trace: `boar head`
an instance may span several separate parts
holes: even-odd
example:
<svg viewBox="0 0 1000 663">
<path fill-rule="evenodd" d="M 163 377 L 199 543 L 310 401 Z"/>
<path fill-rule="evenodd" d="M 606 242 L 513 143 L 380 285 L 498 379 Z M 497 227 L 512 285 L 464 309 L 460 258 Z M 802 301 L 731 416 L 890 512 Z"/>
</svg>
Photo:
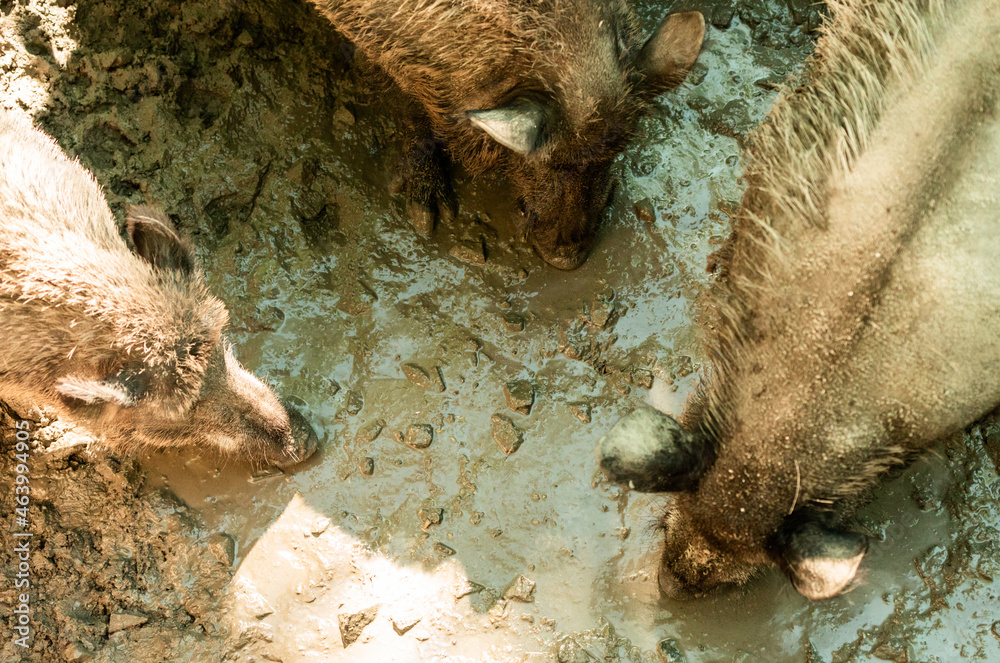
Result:
<svg viewBox="0 0 1000 663">
<path fill-rule="evenodd" d="M 569 53 L 566 60 L 554 64 L 555 80 L 542 80 L 532 89 L 514 88 L 498 106 L 465 112 L 472 125 L 509 150 L 506 171 L 519 194 L 527 225 L 527 233 L 536 250 L 550 264 L 561 269 L 575 269 L 586 259 L 594 239 L 601 215 L 612 194 L 611 164 L 632 136 L 638 117 L 654 96 L 683 82 L 698 55 L 704 36 L 704 17 L 698 12 L 669 15 L 641 47 L 633 46 L 615 20 L 601 20 L 595 33 L 576 58 L 572 48 L 561 49 Z"/>
<path fill-rule="evenodd" d="M 249 459 L 252 463 L 288 466 L 305 459 L 316 447 L 316 435 L 300 413 L 285 408 L 269 387 L 241 367 L 221 336 L 229 315 L 221 301 L 208 294 L 191 245 L 180 237 L 167 217 L 149 208 L 133 208 L 128 220 L 128 233 L 143 264 L 134 275 L 114 275 L 110 287 L 122 289 L 130 300 L 127 315 L 103 315 L 118 322 L 109 331 L 112 349 L 98 371 L 64 376 L 53 387 L 72 417 L 90 423 L 112 443 L 124 447 L 171 447 L 191 444 L 211 447 L 223 453 Z"/>
<path fill-rule="evenodd" d="M 742 473 L 739 467 L 720 470 L 717 456 L 722 452 L 705 431 L 687 432 L 675 419 L 645 406 L 623 417 L 598 443 L 598 461 L 610 480 L 643 492 L 676 492 L 662 521 L 665 541 L 659 572 L 660 591 L 673 598 L 697 597 L 722 586 L 742 585 L 762 569 L 773 564 L 782 569 L 799 592 L 811 599 L 829 598 L 843 591 L 854 577 L 868 546 L 864 536 L 841 529 L 829 522 L 829 515 L 803 508 L 789 512 L 783 502 L 754 509 L 728 502 L 733 489 L 722 490 L 721 482 L 740 482 L 748 486 L 769 480 L 752 472 Z"/>
</svg>

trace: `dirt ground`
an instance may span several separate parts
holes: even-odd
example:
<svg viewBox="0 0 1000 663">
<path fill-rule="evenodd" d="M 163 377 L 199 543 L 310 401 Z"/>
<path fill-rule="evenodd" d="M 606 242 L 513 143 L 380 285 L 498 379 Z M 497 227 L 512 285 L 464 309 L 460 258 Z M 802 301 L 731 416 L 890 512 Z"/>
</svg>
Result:
<svg viewBox="0 0 1000 663">
<path fill-rule="evenodd" d="M 416 233 L 387 189 L 399 151 L 398 105 L 369 65 L 303 2 L 290 0 L 4 0 L 0 2 L 0 107 L 23 111 L 96 175 L 117 215 L 130 203 L 156 204 L 195 239 L 212 288 L 231 309 L 230 339 L 240 360 L 307 413 L 322 440 L 320 453 L 293 473 L 263 472 L 189 448 L 132 458 L 109 455 L 89 435 L 25 403 L 2 407 L 0 567 L 14 574 L 14 421 L 31 420 L 32 636 L 28 650 L 14 645 L 12 583 L 0 585 L 0 658 L 5 661 L 310 661 L 697 662 L 1000 661 L 1000 427 L 977 425 L 880 491 L 861 519 L 874 538 L 860 587 L 836 599 L 810 604 L 774 572 L 742 591 L 686 604 L 660 599 L 656 588 L 657 535 L 652 526 L 664 500 L 621 490 L 602 481 L 593 452 L 598 437 L 621 415 L 643 401 L 677 413 L 701 366 L 691 304 L 706 280 L 705 258 L 729 231 L 725 211 L 739 203 L 740 141 L 766 115 L 778 84 L 808 56 L 819 14 L 806 0 L 706 0 L 682 5 L 703 9 L 713 27 L 688 85 L 666 96 L 617 165 L 621 182 L 593 254 L 580 270 L 563 274 L 545 266 L 520 239 L 518 216 L 502 182 L 459 180 L 460 218 L 426 236 Z M 636 4 L 647 29 L 677 2 L 644 0 Z"/>
</svg>

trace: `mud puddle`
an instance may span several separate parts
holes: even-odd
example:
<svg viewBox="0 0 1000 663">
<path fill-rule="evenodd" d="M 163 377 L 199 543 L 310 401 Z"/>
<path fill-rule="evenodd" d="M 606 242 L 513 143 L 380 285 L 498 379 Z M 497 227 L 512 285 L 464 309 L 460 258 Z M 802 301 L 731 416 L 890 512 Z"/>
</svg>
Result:
<svg viewBox="0 0 1000 663">
<path fill-rule="evenodd" d="M 112 589 L 138 573 L 126 563 L 81 588 L 50 583 L 41 622 L 51 631 L 28 660 L 441 661 L 923 661 L 1000 658 L 997 619 L 997 479 L 981 441 L 992 429 L 978 429 L 884 489 L 864 520 L 876 537 L 863 584 L 845 597 L 810 605 L 774 573 L 743 592 L 690 603 L 663 602 L 656 591 L 657 538 L 653 525 L 664 501 L 607 486 L 598 474 L 593 449 L 603 430 L 641 401 L 678 412 L 700 365 L 691 303 L 706 280 L 705 259 L 729 231 L 725 212 L 740 199 L 740 140 L 766 115 L 776 87 L 808 55 L 814 15 L 803 2 L 700 3 L 714 25 L 689 86 L 667 95 L 618 164 L 621 182 L 590 260 L 572 274 L 548 269 L 519 239 L 518 216 L 501 183 L 459 180 L 460 218 L 425 237 L 415 232 L 386 188 L 400 146 L 392 111 L 358 57 L 302 5 L 281 3 L 184 3 L 183 11 L 159 2 L 53 4 L 37 1 L 5 6 L 3 106 L 25 109 L 96 174 L 115 209 L 142 201 L 158 203 L 195 237 L 212 287 L 232 311 L 230 338 L 241 361 L 305 411 L 322 439 L 322 453 L 292 474 L 264 473 L 190 449 L 143 455 L 126 485 L 108 505 L 79 506 L 77 529 L 98 540 L 110 522 L 142 507 L 152 514 L 129 531 L 158 569 L 174 568 L 172 589 L 145 603 Z M 76 454 L 84 473 L 49 471 L 47 481 L 99 486 L 122 470 L 95 451 Z M 53 538 L 44 551 L 54 559 L 88 546 L 86 538 Z M 109 633 L 110 616 L 126 609 L 149 618 L 142 626 Z M 674 3 L 643 2 L 638 10 L 649 28 Z M 186 524 L 162 537 L 166 498 Z M 92 606 L 85 621 L 55 607 L 76 600 Z M 221 561 L 210 569 L 178 560 L 177 554 Z"/>
</svg>

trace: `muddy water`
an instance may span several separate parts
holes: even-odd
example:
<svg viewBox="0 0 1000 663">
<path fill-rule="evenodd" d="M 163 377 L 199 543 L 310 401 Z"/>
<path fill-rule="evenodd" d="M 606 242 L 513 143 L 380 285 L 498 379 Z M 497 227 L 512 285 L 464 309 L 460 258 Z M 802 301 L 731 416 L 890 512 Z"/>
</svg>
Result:
<svg viewBox="0 0 1000 663">
<path fill-rule="evenodd" d="M 35 2 L 20 8 L 20 27 L 4 33 L 12 47 L 2 104 L 27 109 L 100 179 L 114 208 L 142 200 L 160 204 L 197 240 L 212 289 L 231 307 L 231 338 L 239 359 L 307 413 L 322 441 L 321 453 L 292 474 L 263 473 L 189 449 L 143 455 L 143 500 L 168 491 L 182 500 L 200 533 L 169 541 L 195 554 L 211 534 L 235 543 L 229 583 L 191 569 L 177 586 L 205 584 L 220 601 L 207 634 L 229 660 L 334 661 L 715 661 L 1000 660 L 997 477 L 981 443 L 994 429 L 978 429 L 887 487 L 863 517 L 876 540 L 861 587 L 845 596 L 813 605 L 773 573 L 744 591 L 690 603 L 663 602 L 656 592 L 657 537 L 653 527 L 663 499 L 621 491 L 600 478 L 592 449 L 604 429 L 640 402 L 678 413 L 701 365 L 691 303 L 706 280 L 705 258 L 728 232 L 725 211 L 740 199 L 740 140 L 767 114 L 775 84 L 798 67 L 810 49 L 811 14 L 795 3 L 700 4 L 714 22 L 690 85 L 666 96 L 617 165 L 621 182 L 592 256 L 580 270 L 565 274 L 546 267 L 520 240 L 517 214 L 502 183 L 458 177 L 461 215 L 426 237 L 416 233 L 386 189 L 400 146 L 393 106 L 362 62 L 304 7 L 279 3 L 185 3 L 182 11 L 157 3 L 82 3 L 68 9 Z M 173 644 L 144 649 L 139 629 L 120 634 L 96 655 L 106 660 L 202 660 L 205 654 Z M 504 386 L 517 380 L 529 382 L 535 400 L 528 415 L 507 408 Z M 494 439 L 496 414 L 517 428 L 524 442 L 508 456 Z M 671 3 L 644 2 L 638 10 L 650 28 Z M 430 445 L 413 442 L 431 429 Z"/>
</svg>

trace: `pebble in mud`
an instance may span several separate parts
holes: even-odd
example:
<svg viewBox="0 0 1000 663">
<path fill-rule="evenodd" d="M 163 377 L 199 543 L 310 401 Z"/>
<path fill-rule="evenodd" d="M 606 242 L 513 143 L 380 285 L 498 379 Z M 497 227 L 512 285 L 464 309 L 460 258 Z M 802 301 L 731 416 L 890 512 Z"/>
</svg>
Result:
<svg viewBox="0 0 1000 663">
<path fill-rule="evenodd" d="M 647 369 L 634 369 L 628 374 L 627 379 L 629 383 L 638 387 L 646 389 L 652 389 L 654 378 L 652 371 Z"/>
<path fill-rule="evenodd" d="M 453 256 L 464 262 L 476 265 L 483 265 L 486 261 L 485 251 L 482 239 L 471 241 L 462 241 L 453 246 L 449 253 Z"/>
<path fill-rule="evenodd" d="M 310 533 L 314 536 L 319 536 L 325 532 L 329 527 L 331 523 L 330 519 L 323 517 L 314 520 L 310 526 Z"/>
<path fill-rule="evenodd" d="M 64 660 L 71 663 L 85 663 L 93 660 L 93 651 L 79 643 L 72 643 L 65 648 L 62 653 Z"/>
<path fill-rule="evenodd" d="M 501 319 L 506 330 L 509 332 L 515 333 L 523 331 L 525 327 L 525 323 L 524 318 L 520 315 L 511 311 L 507 311 L 501 315 Z"/>
<path fill-rule="evenodd" d="M 108 633 L 114 633 L 118 631 L 143 625 L 149 621 L 148 617 L 144 616 L 136 615 L 125 613 L 117 613 L 111 615 L 109 620 L 108 629 Z"/>
<path fill-rule="evenodd" d="M 585 314 L 585 319 L 588 324 L 600 330 L 609 329 L 613 327 L 619 315 L 616 305 L 612 302 L 599 297 L 590 303 Z"/>
<path fill-rule="evenodd" d="M 428 448 L 433 440 L 433 427 L 428 424 L 413 424 L 408 427 L 403 438 L 403 443 L 413 449 L 420 450 Z"/>
<path fill-rule="evenodd" d="M 418 365 L 412 362 L 408 362 L 401 365 L 401 369 L 405 377 L 411 382 L 417 386 L 429 391 L 440 393 L 446 389 L 438 367 L 433 367 L 430 372 L 426 371 Z"/>
<path fill-rule="evenodd" d="M 587 424 L 591 423 L 592 415 L 592 408 L 590 404 L 584 403 L 572 403 L 569 405 L 571 413 L 582 423 Z"/>
<path fill-rule="evenodd" d="M 421 529 L 425 531 L 432 525 L 438 525 L 442 523 L 444 512 L 443 508 L 422 508 L 418 510 L 418 517 L 421 522 Z"/>
<path fill-rule="evenodd" d="M 504 387 L 504 394 L 508 408 L 513 411 L 525 415 L 529 415 L 535 400 L 535 392 L 534 387 L 530 381 L 526 380 L 513 380 L 506 383 Z"/>
<path fill-rule="evenodd" d="M 369 476 L 373 475 L 374 471 L 374 459 L 370 457 L 362 457 L 358 462 L 358 469 L 362 475 Z"/>
<path fill-rule="evenodd" d="M 367 445 L 379 437 L 384 427 L 386 422 L 380 418 L 366 424 L 359 429 L 355 436 L 355 443 L 360 446 Z"/>
<path fill-rule="evenodd" d="M 502 594 L 502 598 L 525 603 L 530 603 L 534 602 L 534 595 L 536 583 L 522 574 L 518 574 L 505 589 Z"/>
<path fill-rule="evenodd" d="M 439 555 L 446 557 L 455 555 L 456 551 L 452 548 L 445 544 L 437 541 L 434 545 L 434 551 Z"/>
<path fill-rule="evenodd" d="M 354 390 L 348 390 L 345 402 L 345 408 L 348 414 L 352 415 L 352 416 L 357 414 L 364 408 L 364 397 L 361 392 Z"/>
<path fill-rule="evenodd" d="M 377 615 L 380 605 L 374 605 L 356 613 L 344 614 L 338 614 L 339 629 L 341 634 L 342 643 L 345 648 L 357 641 L 362 634 L 364 629 L 373 621 Z"/>
<path fill-rule="evenodd" d="M 421 621 L 421 617 L 413 614 L 406 614 L 402 615 L 394 616 L 390 618 L 394 631 L 401 636 L 405 634 L 409 631 Z"/>
<path fill-rule="evenodd" d="M 495 413 L 491 418 L 492 426 L 492 437 L 505 455 L 510 455 L 517 451 L 523 442 L 523 433 L 515 423 L 508 417 L 499 413 Z"/>
<path fill-rule="evenodd" d="M 655 212 L 652 201 L 647 197 L 634 203 L 633 208 L 636 217 L 640 220 L 647 223 L 653 223 L 655 220 Z"/>
<path fill-rule="evenodd" d="M 656 651 L 661 663 L 685 663 L 687 659 L 681 650 L 679 649 L 677 641 L 671 638 L 662 640 L 657 644 Z"/>
</svg>

